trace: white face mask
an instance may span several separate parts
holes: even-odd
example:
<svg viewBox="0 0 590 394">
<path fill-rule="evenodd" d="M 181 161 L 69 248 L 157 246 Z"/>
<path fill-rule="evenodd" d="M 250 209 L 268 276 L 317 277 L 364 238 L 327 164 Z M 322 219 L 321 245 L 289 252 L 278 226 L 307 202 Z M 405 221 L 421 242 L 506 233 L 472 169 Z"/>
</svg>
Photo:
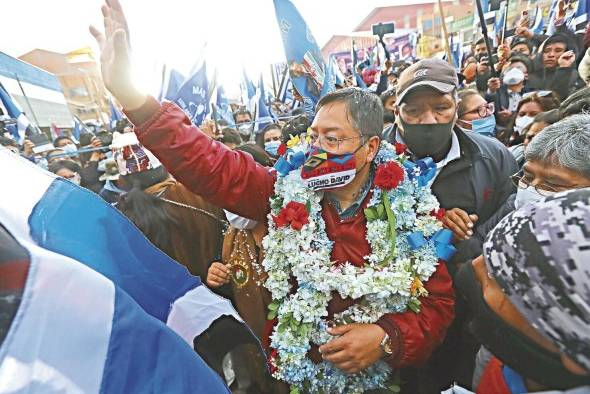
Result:
<svg viewBox="0 0 590 394">
<path fill-rule="evenodd" d="M 528 204 L 537 202 L 541 200 L 550 195 L 556 194 L 553 192 L 546 191 L 545 195 L 541 195 L 533 186 L 529 186 L 523 189 L 518 187 L 515 200 L 515 208 L 518 209 Z"/>
<path fill-rule="evenodd" d="M 63 149 L 65 153 L 71 154 L 77 152 L 77 148 L 76 145 L 72 144 L 66 144 L 60 149 Z"/>
<path fill-rule="evenodd" d="M 517 117 L 515 123 L 514 130 L 518 132 L 518 133 L 522 135 L 524 128 L 525 128 L 532 123 L 534 118 L 529 116 L 524 116 L 520 117 Z"/>
</svg>

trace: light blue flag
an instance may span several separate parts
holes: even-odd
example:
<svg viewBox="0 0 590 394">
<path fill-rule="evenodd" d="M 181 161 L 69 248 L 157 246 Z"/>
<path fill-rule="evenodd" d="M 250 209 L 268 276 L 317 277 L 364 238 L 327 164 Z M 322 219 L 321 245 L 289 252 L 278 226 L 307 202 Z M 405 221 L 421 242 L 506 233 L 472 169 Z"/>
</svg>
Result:
<svg viewBox="0 0 590 394">
<path fill-rule="evenodd" d="M 19 144 L 23 144 L 27 132 L 30 132 L 30 122 L 24 113 L 20 109 L 13 100 L 9 93 L 8 93 L 0 83 L 0 99 L 7 112 L 8 116 L 17 120 L 17 124 L 6 126 L 12 136 Z"/>
<path fill-rule="evenodd" d="M 460 70 L 462 61 L 463 53 L 462 42 L 459 40 L 455 40 L 456 37 L 453 35 L 450 36 L 451 44 L 450 42 L 452 59 L 454 65 L 457 70 Z"/>
<path fill-rule="evenodd" d="M 202 65 L 190 78 L 188 78 L 181 86 L 176 97 L 173 101 L 185 112 L 193 124 L 200 126 L 209 111 L 209 85 L 206 68 L 206 64 L 204 61 Z"/>
<path fill-rule="evenodd" d="M 325 80 L 326 68 L 320 49 L 306 23 L 293 3 L 288 0 L 274 0 L 275 12 L 282 38 L 286 58 L 292 82 L 304 101 L 304 111 L 309 115 L 314 114 L 315 107 L 321 96 Z"/>
<path fill-rule="evenodd" d="M 345 82 L 345 78 L 336 61 L 333 55 L 331 55 L 330 58 L 330 63 L 332 66 L 333 73 L 335 77 L 335 79 L 334 83 L 338 85 L 343 86 Z"/>
<path fill-rule="evenodd" d="M 257 132 L 261 131 L 265 127 L 269 124 L 273 123 L 273 119 L 269 110 L 267 106 L 266 101 L 267 96 L 264 87 L 263 78 L 261 74 L 259 81 L 258 89 L 257 93 L 258 99 L 256 107 L 255 120 L 255 126 L 254 130 Z"/>
<path fill-rule="evenodd" d="M 549 23 L 547 31 L 547 35 L 553 35 L 555 32 L 556 28 L 554 24 L 555 15 L 558 10 L 558 0 L 552 0 L 549 13 Z"/>
<path fill-rule="evenodd" d="M 506 7 L 506 3 L 503 1 L 498 12 L 498 15 L 495 20 L 495 36 L 501 36 L 504 28 L 504 24 L 505 22 L 507 9 Z"/>
<path fill-rule="evenodd" d="M 231 108 L 229 101 L 226 96 L 224 89 L 222 85 L 217 85 L 217 95 L 216 99 L 217 115 L 218 120 L 222 119 L 226 121 L 230 127 L 235 128 L 235 123 Z"/>
<path fill-rule="evenodd" d="M 536 9 L 535 17 L 533 27 L 530 29 L 534 32 L 533 33 L 538 35 L 542 34 L 545 26 L 544 22 L 543 13 L 541 9 L 537 6 Z"/>
</svg>

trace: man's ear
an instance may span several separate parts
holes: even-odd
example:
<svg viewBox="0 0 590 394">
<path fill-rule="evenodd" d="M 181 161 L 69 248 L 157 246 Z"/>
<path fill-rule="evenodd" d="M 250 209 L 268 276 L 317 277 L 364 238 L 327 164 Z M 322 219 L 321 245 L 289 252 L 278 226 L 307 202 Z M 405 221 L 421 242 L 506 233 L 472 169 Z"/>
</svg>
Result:
<svg viewBox="0 0 590 394">
<path fill-rule="evenodd" d="M 377 136 L 373 136 L 368 140 L 367 145 L 369 149 L 369 151 L 367 155 L 367 162 L 372 162 L 376 156 L 379 150 L 380 146 L 381 139 Z"/>
</svg>

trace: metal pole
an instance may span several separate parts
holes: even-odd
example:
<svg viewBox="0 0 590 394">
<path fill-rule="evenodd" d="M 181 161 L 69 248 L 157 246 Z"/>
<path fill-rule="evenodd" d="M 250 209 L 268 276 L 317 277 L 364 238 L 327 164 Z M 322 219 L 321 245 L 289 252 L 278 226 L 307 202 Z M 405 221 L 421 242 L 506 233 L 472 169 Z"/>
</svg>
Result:
<svg viewBox="0 0 590 394">
<path fill-rule="evenodd" d="M 508 14 L 509 0 L 505 0 L 505 8 L 504 23 L 502 29 L 501 41 L 501 45 L 504 44 L 506 29 L 507 31 Z"/>
<path fill-rule="evenodd" d="M 443 32 L 444 37 L 443 37 L 447 54 L 448 61 L 451 66 L 453 66 L 453 63 L 451 50 L 449 44 L 449 39 L 447 30 L 445 17 L 442 5 L 442 0 L 438 0 L 439 11 L 440 13 L 441 21 Z"/>
<path fill-rule="evenodd" d="M 40 129 L 39 122 L 35 112 L 30 102 L 28 97 L 25 92 L 20 80 L 17 75 L 18 74 L 14 73 L 15 78 L 24 97 L 26 102 L 30 109 L 32 114 L 35 121 L 36 127 L 39 131 Z"/>
<path fill-rule="evenodd" d="M 271 63 L 270 68 L 272 81 L 273 95 L 276 99 L 277 95 L 277 89 L 276 82 L 277 84 L 276 77 L 274 67 L 273 63 L 272 65 Z"/>
<path fill-rule="evenodd" d="M 485 17 L 480 0 L 475 0 L 478 11 L 480 22 L 483 37 L 486 45 L 486 49 L 488 54 L 488 63 L 491 70 L 491 75 L 494 77 L 499 77 L 495 69 L 495 65 L 492 57 L 492 53 L 493 53 L 490 41 L 488 36 L 488 32 L 487 27 L 485 21 Z"/>
</svg>

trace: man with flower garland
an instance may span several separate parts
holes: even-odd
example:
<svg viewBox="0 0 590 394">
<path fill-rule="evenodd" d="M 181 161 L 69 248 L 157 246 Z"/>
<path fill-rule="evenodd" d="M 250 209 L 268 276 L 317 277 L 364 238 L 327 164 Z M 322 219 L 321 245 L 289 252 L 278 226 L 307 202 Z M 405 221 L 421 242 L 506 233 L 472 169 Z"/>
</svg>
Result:
<svg viewBox="0 0 590 394">
<path fill-rule="evenodd" d="M 134 124 L 139 140 L 156 155 L 174 176 L 191 190 L 221 207 L 244 217 L 265 223 L 271 210 L 269 200 L 273 196 L 277 174 L 258 165 L 248 154 L 230 150 L 207 136 L 191 123 L 182 110 L 172 103 L 162 104 L 136 90 L 130 74 L 128 32 L 126 20 L 118 0 L 108 0 L 103 9 L 105 34 L 90 28 L 100 46 L 103 79 L 110 92 L 117 98 Z M 336 266 L 348 263 L 353 267 L 361 267 L 366 264 L 365 257 L 372 252 L 366 236 L 367 222 L 364 212 L 371 198 L 375 169 L 373 163 L 380 150 L 380 136 L 383 125 L 383 108 L 377 95 L 352 88 L 329 94 L 318 103 L 316 116 L 312 125 L 314 147 L 323 149 L 317 156 L 320 161 L 329 156 L 340 171 L 323 178 L 313 174 L 314 162 L 306 162 L 311 175 L 307 182 L 320 188 L 325 182 L 340 186 L 326 189 L 321 200 L 321 213 L 332 248 L 330 259 Z M 428 280 L 423 283 L 418 280 L 415 287 L 420 297 L 420 310 L 384 314 L 373 324 L 342 324 L 326 329 L 332 339 L 318 349 L 314 346 L 309 355 L 316 363 L 325 360 L 347 374 L 355 374 L 383 360 L 393 369 L 422 365 L 442 341 L 454 315 L 454 294 L 450 277 L 443 263 L 433 266 Z M 308 218 L 300 205 L 290 205 L 283 215 L 275 218 L 275 226 L 290 224 L 294 229 L 303 228 Z M 328 307 L 329 317 L 345 310 L 357 302 L 334 293 Z M 400 177 L 394 169 L 381 178 L 383 187 L 391 186 L 388 177 Z"/>
</svg>

